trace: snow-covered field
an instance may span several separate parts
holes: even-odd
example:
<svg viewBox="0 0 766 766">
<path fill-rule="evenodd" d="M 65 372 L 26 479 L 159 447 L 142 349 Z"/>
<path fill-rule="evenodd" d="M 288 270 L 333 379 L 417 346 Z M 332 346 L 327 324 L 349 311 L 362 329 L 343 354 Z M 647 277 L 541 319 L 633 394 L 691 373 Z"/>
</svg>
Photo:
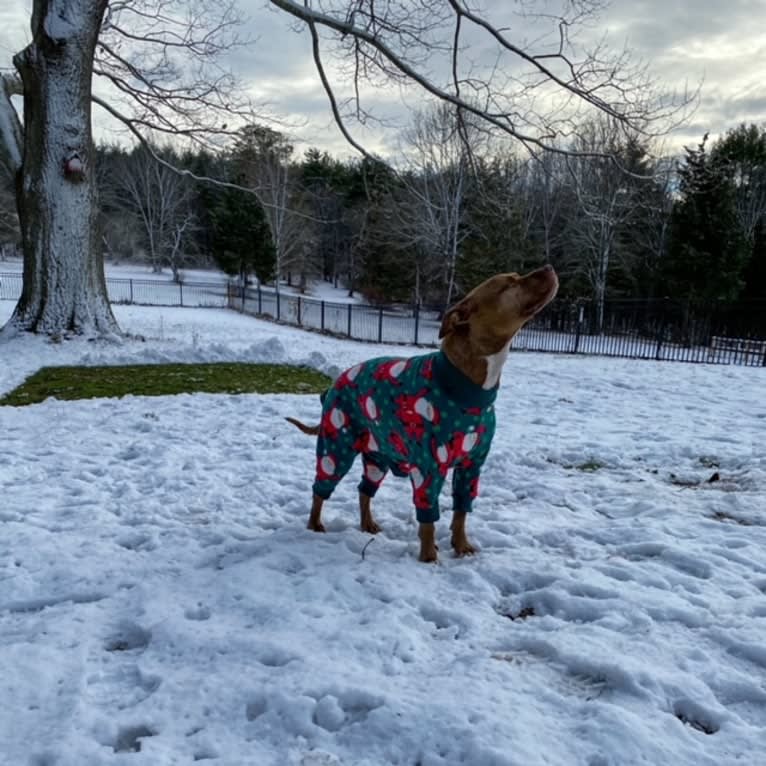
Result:
<svg viewBox="0 0 766 766">
<path fill-rule="evenodd" d="M 0 410 L 0 762 L 9 766 L 170 765 L 200 761 L 223 766 L 448 766 L 756 765 L 765 762 L 766 737 L 766 370 L 517 353 L 509 358 L 497 404 L 498 430 L 469 530 L 482 551 L 471 560 L 449 556 L 448 511 L 438 527 L 443 557 L 439 566 L 418 564 L 416 529 L 407 483 L 390 477 L 374 502 L 384 530 L 373 542 L 356 528 L 356 476 L 348 476 L 325 510 L 326 536 L 306 531 L 314 442 L 282 421 L 286 413 L 314 422 L 319 411 L 316 396 L 194 396 L 46 403 Z M 306 361 L 329 372 L 387 349 L 307 334 L 221 310 L 115 307 L 122 328 L 147 339 L 115 345 L 19 338 L 0 341 L 0 393 L 43 364 L 225 359 Z M 14 306 L 0 301 L 0 324 Z"/>
</svg>

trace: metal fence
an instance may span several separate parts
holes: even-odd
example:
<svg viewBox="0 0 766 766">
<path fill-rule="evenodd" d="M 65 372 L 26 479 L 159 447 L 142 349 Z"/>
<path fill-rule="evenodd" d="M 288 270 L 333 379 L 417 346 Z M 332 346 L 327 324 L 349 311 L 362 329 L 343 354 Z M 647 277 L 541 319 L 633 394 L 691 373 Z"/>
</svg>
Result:
<svg viewBox="0 0 766 766">
<path fill-rule="evenodd" d="M 514 350 L 586 354 L 671 361 L 766 366 L 766 302 L 693 309 L 678 302 L 663 299 L 654 301 L 630 300 L 606 302 L 601 312 L 594 303 L 557 301 L 526 325 L 513 340 Z M 396 344 L 437 345 L 442 308 L 395 305 L 378 307 L 328 302 L 296 295 L 229 286 L 229 307 L 241 312 L 327 333 L 365 341 Z"/>
<path fill-rule="evenodd" d="M 653 301 L 635 300 L 607 301 L 600 312 L 594 303 L 556 301 L 521 330 L 514 340 L 514 349 L 547 352 L 576 353 L 673 361 L 766 366 L 766 301 L 693 309 L 678 302 L 666 299 Z M 442 308 L 405 305 L 375 306 L 331 302 L 260 288 L 245 288 L 223 282 L 168 282 L 110 277 L 106 279 L 109 298 L 113 303 L 143 305 L 193 307 L 227 307 L 245 313 L 309 329 L 368 342 L 433 346 L 437 344 Z M 17 273 L 0 273 L 0 299 L 17 300 L 21 293 L 22 277 Z"/>
<path fill-rule="evenodd" d="M 228 304 L 228 286 L 226 282 L 207 282 L 197 281 L 167 282 L 158 280 L 117 278 L 107 277 L 106 282 L 109 301 L 115 304 L 192 307 L 212 307 L 225 308 Z M 0 273 L 0 299 L 18 300 L 22 289 L 22 276 L 17 273 Z"/>
</svg>

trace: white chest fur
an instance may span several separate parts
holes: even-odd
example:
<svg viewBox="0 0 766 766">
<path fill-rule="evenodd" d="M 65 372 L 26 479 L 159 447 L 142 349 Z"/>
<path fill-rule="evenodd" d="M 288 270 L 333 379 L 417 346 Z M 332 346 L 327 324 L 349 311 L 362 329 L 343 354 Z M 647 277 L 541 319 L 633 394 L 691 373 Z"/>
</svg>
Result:
<svg viewBox="0 0 766 766">
<path fill-rule="evenodd" d="M 487 364 L 487 373 L 482 388 L 486 390 L 490 390 L 498 384 L 503 366 L 509 354 L 511 342 L 509 341 L 502 349 L 494 354 L 485 357 Z"/>
</svg>

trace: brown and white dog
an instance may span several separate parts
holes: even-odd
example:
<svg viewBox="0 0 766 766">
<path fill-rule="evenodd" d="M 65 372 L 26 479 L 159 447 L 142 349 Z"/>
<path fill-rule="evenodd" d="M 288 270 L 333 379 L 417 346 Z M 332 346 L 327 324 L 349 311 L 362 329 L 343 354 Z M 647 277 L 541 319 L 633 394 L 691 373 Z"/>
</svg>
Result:
<svg viewBox="0 0 766 766">
<path fill-rule="evenodd" d="M 380 392 L 374 389 L 349 393 L 354 387 L 354 378 L 365 365 L 359 365 L 341 374 L 323 400 L 323 415 L 319 426 L 307 426 L 292 418 L 287 419 L 306 433 L 317 435 L 317 476 L 308 528 L 322 533 L 321 511 L 335 484 L 348 470 L 355 454 L 362 453 L 364 474 L 359 494 L 361 529 L 375 534 L 380 530 L 371 512 L 371 498 L 389 467 L 398 475 L 408 475 L 413 482 L 415 506 L 418 512 L 421 561 L 437 561 L 437 549 L 433 519 L 438 518 L 438 508 L 431 517 L 419 504 L 418 487 L 435 477 L 436 495 L 448 468 L 455 467 L 457 477 L 461 470 L 471 482 L 473 497 L 478 491 L 478 472 L 488 450 L 494 428 L 494 416 L 480 455 L 476 455 L 472 466 L 470 452 L 454 449 L 458 434 L 450 433 L 443 422 L 437 426 L 410 409 L 409 432 L 400 436 L 386 431 L 385 445 L 375 424 L 387 415 L 368 403 L 377 397 L 391 403 L 415 400 L 419 390 L 404 391 L 396 377 L 409 366 L 414 370 L 420 360 L 425 360 L 416 385 L 421 386 L 425 377 L 433 377 L 432 368 L 439 363 L 442 377 L 435 394 L 441 402 L 455 390 L 455 402 L 446 404 L 456 412 L 469 413 L 479 408 L 466 406 L 465 392 L 470 389 L 479 400 L 496 390 L 513 338 L 522 327 L 554 298 L 558 288 L 558 278 L 552 266 L 545 266 L 523 276 L 513 273 L 495 275 L 478 286 L 445 313 L 440 330 L 441 354 L 403 359 L 372 359 Z M 456 489 L 451 542 L 457 556 L 473 554 L 475 549 L 466 537 L 465 524 L 471 501 L 466 493 Z M 345 439 L 339 449 L 345 455 L 341 465 L 334 454 L 328 456 L 327 445 L 332 439 L 338 444 Z M 431 444 L 428 458 L 410 458 L 424 444 Z M 439 476 L 434 475 L 433 461 L 440 456 L 445 458 L 438 466 Z M 427 402 L 421 413 L 429 413 Z M 389 442 L 399 449 L 387 448 Z"/>
</svg>

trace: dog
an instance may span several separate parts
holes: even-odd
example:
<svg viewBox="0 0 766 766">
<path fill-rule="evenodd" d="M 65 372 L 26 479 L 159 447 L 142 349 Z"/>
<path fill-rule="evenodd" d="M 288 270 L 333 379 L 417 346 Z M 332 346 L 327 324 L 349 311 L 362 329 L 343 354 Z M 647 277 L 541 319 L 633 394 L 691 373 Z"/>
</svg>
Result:
<svg viewBox="0 0 766 766">
<path fill-rule="evenodd" d="M 419 529 L 420 562 L 436 562 L 438 557 L 434 526 L 440 515 L 438 498 L 449 469 L 453 469 L 452 489 L 454 510 L 451 526 L 451 544 L 457 556 L 472 555 L 476 550 L 467 538 L 465 524 L 478 490 L 480 472 L 490 448 L 495 428 L 494 402 L 512 339 L 521 328 L 556 296 L 559 278 L 549 264 L 522 277 L 516 273 L 498 274 L 481 283 L 445 313 L 439 331 L 440 351 L 409 358 L 382 357 L 369 360 L 344 371 L 323 395 L 321 423 L 310 427 L 292 417 L 285 418 L 305 433 L 317 436 L 315 481 L 308 529 L 325 532 L 321 519 L 323 504 L 352 465 L 357 454 L 362 454 L 363 474 L 358 488 L 361 530 L 375 535 L 380 529 L 371 512 L 371 500 L 388 472 L 410 478 Z"/>
</svg>

